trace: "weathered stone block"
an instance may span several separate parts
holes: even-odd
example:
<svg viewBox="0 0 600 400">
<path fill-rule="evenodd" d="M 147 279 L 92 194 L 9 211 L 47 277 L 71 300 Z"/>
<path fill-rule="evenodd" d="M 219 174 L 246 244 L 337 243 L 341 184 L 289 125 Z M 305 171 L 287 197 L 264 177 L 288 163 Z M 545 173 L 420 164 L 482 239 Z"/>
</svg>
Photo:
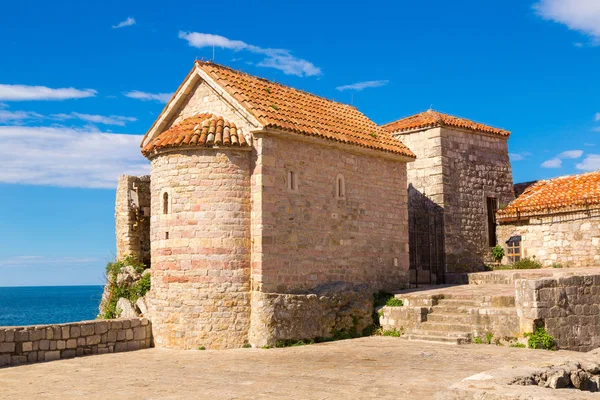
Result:
<svg viewBox="0 0 600 400">
<path fill-rule="evenodd" d="M 95 331 L 95 325 L 93 324 L 83 324 L 85 325 L 81 325 L 81 336 L 89 336 L 94 335 Z"/>
<path fill-rule="evenodd" d="M 2 342 L 4 343 L 0 343 L 0 353 L 11 353 L 15 352 L 15 349 L 16 347 L 14 342 Z"/>
<path fill-rule="evenodd" d="M 44 353 L 44 361 L 52 361 L 59 360 L 60 358 L 60 351 L 48 351 Z"/>
</svg>

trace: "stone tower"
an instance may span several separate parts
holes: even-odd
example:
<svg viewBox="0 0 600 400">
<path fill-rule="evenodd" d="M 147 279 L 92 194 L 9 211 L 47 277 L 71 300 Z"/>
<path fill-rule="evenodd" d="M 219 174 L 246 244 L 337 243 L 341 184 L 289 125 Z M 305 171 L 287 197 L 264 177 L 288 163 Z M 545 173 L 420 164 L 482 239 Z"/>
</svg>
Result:
<svg viewBox="0 0 600 400">
<path fill-rule="evenodd" d="M 250 316 L 250 147 L 242 132 L 235 124 L 209 114 L 200 114 L 162 133 L 159 142 L 154 144 L 151 152 L 144 152 L 151 161 L 151 175 L 152 217 L 150 234 L 152 245 L 152 295 L 151 302 L 155 341 L 158 346 L 192 348 L 199 344 L 212 347 L 239 347 L 246 342 Z M 197 149 L 175 150 L 168 143 L 180 139 L 179 131 L 189 125 L 196 134 L 182 139 L 197 142 Z"/>
<path fill-rule="evenodd" d="M 410 188 L 411 204 L 423 204 L 423 200 L 429 202 L 442 216 L 445 271 L 447 275 L 476 271 L 482 268 L 489 255 L 490 249 L 496 244 L 495 233 L 495 213 L 499 207 L 508 204 L 514 197 L 511 166 L 508 154 L 508 139 L 511 132 L 430 110 L 383 126 L 387 130 L 399 139 L 417 155 L 416 161 L 408 165 L 408 180 Z M 411 211 L 416 212 L 411 205 Z"/>
</svg>

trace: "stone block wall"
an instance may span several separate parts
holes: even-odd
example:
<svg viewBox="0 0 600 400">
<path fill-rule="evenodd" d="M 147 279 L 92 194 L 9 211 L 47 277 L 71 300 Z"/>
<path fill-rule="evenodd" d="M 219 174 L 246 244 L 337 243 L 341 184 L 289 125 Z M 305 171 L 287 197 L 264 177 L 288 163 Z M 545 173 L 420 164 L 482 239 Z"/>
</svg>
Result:
<svg viewBox="0 0 600 400">
<path fill-rule="evenodd" d="M 406 162 L 362 154 L 357 151 L 343 150 L 323 140 L 313 141 L 292 138 L 288 135 L 260 134 L 255 142 L 257 159 L 253 174 L 253 290 L 270 293 L 301 293 L 310 291 L 320 285 L 335 282 L 370 285 L 373 290 L 385 289 L 392 290 L 406 287 L 408 276 L 408 234 L 406 180 Z M 336 192 L 336 179 L 341 176 L 345 183 L 345 196 L 340 199 Z M 289 190 L 289 173 L 296 175 L 297 189 Z"/>
<path fill-rule="evenodd" d="M 519 310 L 521 318 L 521 332 L 532 332 L 536 326 L 544 326 L 549 334 L 554 337 L 560 349 L 580 351 L 587 351 L 600 347 L 600 275 L 596 274 L 588 275 L 564 276 L 536 279 L 523 279 L 515 281 L 516 295 L 516 306 Z"/>
<path fill-rule="evenodd" d="M 559 263 L 566 267 L 600 267 L 600 210 L 591 210 L 584 212 L 566 213 L 526 219 L 521 221 L 503 223 L 497 227 L 497 233 L 499 244 L 503 246 L 507 253 L 507 246 L 506 241 L 512 236 L 521 235 L 521 251 L 522 257 L 535 258 L 546 266 L 550 266 L 554 263 Z M 504 262 L 508 262 L 505 257 Z"/>
<path fill-rule="evenodd" d="M 508 153 L 507 138 L 446 128 L 442 128 L 442 158 L 447 179 L 444 196 L 444 217 L 446 260 L 448 271 L 457 273 L 478 271 L 489 258 L 490 246 L 488 238 L 488 226 L 486 197 L 496 197 L 500 206 L 508 203 L 514 199 L 512 171 Z"/>
<path fill-rule="evenodd" d="M 117 259 L 122 259 L 126 256 L 132 255 L 150 267 L 150 176 L 145 176 L 137 177 L 124 175 L 119 177 L 117 185 L 115 208 L 116 237 Z"/>
<path fill-rule="evenodd" d="M 342 283 L 326 285 L 318 288 L 311 294 L 289 294 L 252 292 L 252 321 L 249 340 L 252 345 L 260 347 L 267 345 L 273 346 L 280 340 L 293 339 L 298 340 L 320 338 L 330 338 L 335 331 L 350 333 L 355 332 L 360 333 L 366 328 L 372 325 L 373 296 L 371 291 L 367 285 L 357 286 Z"/>
<path fill-rule="evenodd" d="M 439 206 L 443 215 L 446 273 L 473 272 L 482 267 L 489 254 L 486 197 L 495 197 L 501 205 L 509 202 L 514 198 L 511 167 L 508 155 L 507 138 L 444 127 L 440 127 L 400 134 L 396 136 L 417 155 L 417 161 L 408 164 L 408 182 L 418 195 L 426 197 Z"/>
<path fill-rule="evenodd" d="M 85 321 L 66 324 L 17 327 L 0 327 L 0 367 L 71 358 L 88 355 L 138 350 L 152 347 L 152 330 L 150 322 L 144 318 L 140 319 L 107 320 Z"/>
<path fill-rule="evenodd" d="M 237 150 L 197 149 L 165 153 L 152 158 L 152 212 L 151 235 L 152 257 L 152 286 L 148 296 L 149 316 L 153 320 L 155 347 L 192 349 L 202 346 L 209 348 L 223 348 L 240 347 L 246 342 L 250 321 L 250 151 Z M 168 199 L 168 213 L 164 213 L 163 201 L 166 192 Z"/>
</svg>

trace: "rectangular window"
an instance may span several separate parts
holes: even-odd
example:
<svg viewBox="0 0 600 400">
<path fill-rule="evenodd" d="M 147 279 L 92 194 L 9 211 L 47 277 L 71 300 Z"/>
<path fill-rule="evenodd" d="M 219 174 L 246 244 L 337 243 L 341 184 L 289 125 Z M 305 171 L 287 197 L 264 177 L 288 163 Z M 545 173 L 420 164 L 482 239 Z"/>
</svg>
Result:
<svg viewBox="0 0 600 400">
<path fill-rule="evenodd" d="M 288 176 L 287 183 L 289 192 L 290 191 L 297 191 L 298 189 L 298 180 L 296 172 L 292 171 L 288 171 Z"/>
<path fill-rule="evenodd" d="M 507 242 L 507 257 L 510 264 L 521 261 L 521 236 L 512 236 Z"/>
<path fill-rule="evenodd" d="M 496 213 L 498 209 L 498 202 L 496 198 L 492 197 L 487 197 L 486 201 L 487 211 L 488 233 L 488 239 L 489 247 L 493 247 L 497 245 L 496 230 Z"/>
</svg>

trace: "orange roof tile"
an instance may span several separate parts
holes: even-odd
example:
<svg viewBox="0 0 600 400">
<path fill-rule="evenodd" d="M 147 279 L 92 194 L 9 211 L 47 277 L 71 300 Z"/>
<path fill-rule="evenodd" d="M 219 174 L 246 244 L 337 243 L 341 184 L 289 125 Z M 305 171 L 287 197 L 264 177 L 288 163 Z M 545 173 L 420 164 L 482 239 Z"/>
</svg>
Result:
<svg viewBox="0 0 600 400">
<path fill-rule="evenodd" d="M 402 155 L 413 158 L 416 156 L 402 143 L 372 121 L 354 107 L 333 101 L 302 91 L 260 78 L 210 62 L 196 61 L 196 66 L 205 72 L 219 85 L 233 97 L 266 128 L 272 128 L 327 139 L 358 146 Z"/>
<path fill-rule="evenodd" d="M 443 126 L 450 127 L 461 128 L 483 133 L 492 134 L 508 137 L 511 133 L 506 130 L 492 127 L 466 119 L 445 114 L 433 110 L 429 110 L 415 115 L 411 116 L 383 125 L 383 128 L 392 133 L 401 132 L 411 130 Z"/>
<path fill-rule="evenodd" d="M 600 171 L 597 171 L 578 175 L 565 176 L 548 180 L 541 180 L 527 188 L 523 193 L 506 207 L 497 212 L 498 221 L 506 221 L 535 216 L 600 208 Z"/>
<path fill-rule="evenodd" d="M 142 153 L 147 156 L 154 151 L 166 148 L 189 146 L 211 147 L 216 146 L 249 146 L 243 134 L 237 130 L 236 124 L 226 121 L 221 117 L 207 113 L 203 113 L 185 119 L 176 125 L 163 132 L 150 142 L 142 149 Z"/>
</svg>

